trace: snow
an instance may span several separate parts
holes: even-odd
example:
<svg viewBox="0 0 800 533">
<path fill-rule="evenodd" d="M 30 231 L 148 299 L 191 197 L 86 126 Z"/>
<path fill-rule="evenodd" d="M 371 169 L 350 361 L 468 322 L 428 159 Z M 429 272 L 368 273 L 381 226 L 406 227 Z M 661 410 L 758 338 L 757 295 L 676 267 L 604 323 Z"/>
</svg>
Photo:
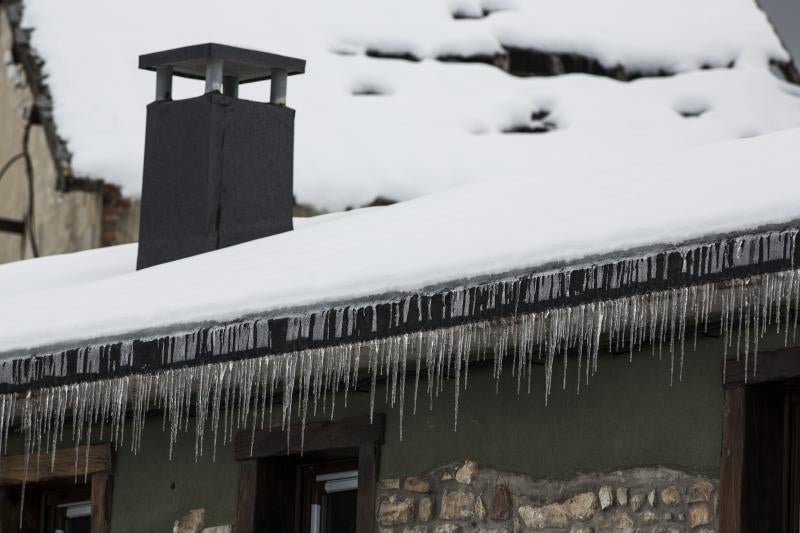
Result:
<svg viewBox="0 0 800 533">
<path fill-rule="evenodd" d="M 33 45 L 45 60 L 60 134 L 69 141 L 75 172 L 121 183 L 126 193 L 137 195 L 140 189 L 146 104 L 154 97 L 154 74 L 136 69 L 138 54 L 214 40 L 308 59 L 308 74 L 291 78 L 288 90 L 289 104 L 296 108 L 295 196 L 299 202 L 327 211 L 368 204 L 379 196 L 400 202 L 463 184 L 489 180 L 526 179 L 543 188 L 542 176 L 589 172 L 593 167 L 660 154 L 681 148 L 800 126 L 800 100 L 797 88 L 780 81 L 769 72 L 768 61 L 788 61 L 788 55 L 763 14 L 752 0 L 524 0 L 341 0 L 235 0 L 221 5 L 204 0 L 141 1 L 133 2 L 26 0 L 25 24 L 35 28 Z M 680 72 L 672 77 L 642 79 L 628 83 L 588 75 L 569 75 L 550 78 L 517 78 L 491 65 L 439 62 L 434 57 L 499 54 L 507 45 L 591 56 L 610 68 L 622 64 L 627 70 Z M 502 131 L 531 124 L 531 113 L 546 111 L 556 130 L 543 134 L 506 134 Z M 241 97 L 264 101 L 268 95 L 266 82 L 242 87 Z M 182 80 L 174 87 L 177 98 L 200 94 L 202 83 Z M 420 62 L 366 57 L 366 51 L 419 57 Z M 490 15 L 475 19 L 454 19 L 453 13 L 472 16 Z"/>
<path fill-rule="evenodd" d="M 596 165 L 592 171 L 563 171 L 540 174 L 541 180 L 522 178 L 462 185 L 443 192 L 386 207 L 332 215 L 304 225 L 294 231 L 134 272 L 134 245 L 26 261 L 0 267 L 0 353 L 29 352 L 39 347 L 83 344 L 92 339 L 124 338 L 154 331 L 176 331 L 193 324 L 232 320 L 255 314 L 282 313 L 299 308 L 366 299 L 378 295 L 419 290 L 427 286 L 462 284 L 464 279 L 540 267 L 556 261 L 577 262 L 588 257 L 659 244 L 662 248 L 682 241 L 725 232 L 745 232 L 769 224 L 787 224 L 800 219 L 800 160 L 796 157 L 800 129 L 687 149 L 639 161 L 607 166 Z M 39 284 L 48 277 L 52 280 L 45 288 Z"/>
<path fill-rule="evenodd" d="M 75 288 L 85 283 L 113 277 L 135 271 L 138 247 L 137 243 L 86 251 L 81 253 L 65 254 L 43 257 L 33 261 L 14 262 L 3 266 L 3 274 L 0 278 L 0 293 L 5 298 L 16 297 L 28 299 L 35 292 L 46 292 L 67 287 Z M 347 216 L 369 212 L 372 208 L 365 208 L 357 211 L 339 212 L 307 218 L 294 218 L 293 225 L 296 232 L 316 225 Z"/>
</svg>

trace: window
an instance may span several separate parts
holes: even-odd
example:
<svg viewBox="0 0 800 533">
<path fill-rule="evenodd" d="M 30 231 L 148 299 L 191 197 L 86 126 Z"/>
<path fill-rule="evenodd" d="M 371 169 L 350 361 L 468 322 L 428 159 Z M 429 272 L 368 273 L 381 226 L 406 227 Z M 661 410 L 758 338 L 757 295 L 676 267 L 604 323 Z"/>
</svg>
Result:
<svg viewBox="0 0 800 533">
<path fill-rule="evenodd" d="M 720 530 L 735 533 L 751 531 L 768 531 L 778 533 L 800 533 L 800 350 L 795 348 L 759 354 L 758 374 L 748 373 L 748 383 L 744 382 L 743 363 L 729 360 L 727 364 L 723 430 L 723 443 L 720 478 Z"/>
<path fill-rule="evenodd" d="M 800 393 L 796 390 L 791 393 L 788 404 L 787 415 L 788 442 L 787 451 L 787 475 L 785 491 L 787 496 L 788 518 L 791 532 L 800 532 Z"/>
<path fill-rule="evenodd" d="M 300 495 L 306 503 L 301 512 L 308 520 L 308 526 L 301 529 L 313 533 L 356 533 L 357 505 L 358 470 L 342 470 L 345 465 L 334 463 L 303 467 L 303 491 L 306 495 Z"/>
<path fill-rule="evenodd" d="M 57 523 L 55 529 L 56 533 L 91 533 L 91 501 L 84 501 L 60 505 L 57 510 Z"/>
<path fill-rule="evenodd" d="M 372 424 L 367 417 L 357 417 L 332 423 L 315 423 L 306 426 L 303 454 L 299 451 L 300 427 L 291 427 L 289 439 L 292 444 L 287 453 L 285 432 L 279 431 L 257 431 L 251 445 L 252 432 L 245 431 L 237 435 L 235 454 L 240 464 L 240 485 L 237 515 L 237 533 L 371 533 L 375 531 L 375 495 L 378 472 L 379 447 L 383 440 L 384 417 L 376 416 Z"/>
<path fill-rule="evenodd" d="M 20 531 L 26 533 L 104 533 L 108 531 L 109 507 L 111 484 L 111 450 L 109 445 L 90 446 L 88 457 L 88 477 L 84 483 L 82 462 L 77 482 L 75 476 L 75 448 L 57 450 L 53 470 L 50 469 L 50 460 L 42 461 L 37 472 L 35 463 L 30 465 L 22 503 L 22 479 L 24 475 L 24 457 L 20 455 L 4 457 L 2 475 L 0 482 L 0 531 Z M 87 457 L 84 451 L 80 457 Z"/>
</svg>

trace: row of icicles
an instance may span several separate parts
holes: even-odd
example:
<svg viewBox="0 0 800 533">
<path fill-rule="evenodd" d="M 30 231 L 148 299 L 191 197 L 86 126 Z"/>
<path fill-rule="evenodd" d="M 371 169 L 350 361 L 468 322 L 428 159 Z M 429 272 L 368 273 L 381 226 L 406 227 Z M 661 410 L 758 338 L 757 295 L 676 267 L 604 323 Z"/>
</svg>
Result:
<svg viewBox="0 0 800 533">
<path fill-rule="evenodd" d="M 215 458 L 218 445 L 231 442 L 236 431 L 285 430 L 297 419 L 304 428 L 307 418 L 321 412 L 333 419 L 338 399 L 347 405 L 349 391 L 369 386 L 371 416 L 374 411 L 378 379 L 386 381 L 384 404 L 399 411 L 401 440 L 405 411 L 417 412 L 420 387 L 427 396 L 429 409 L 442 391 L 446 379 L 453 379 L 455 393 L 454 430 L 458 421 L 459 396 L 468 384 L 470 362 L 493 360 L 493 374 L 499 391 L 504 360 L 509 360 L 517 394 L 524 390 L 530 393 L 534 366 L 544 366 L 544 401 L 550 397 L 557 361 L 561 365 L 560 386 L 566 390 L 570 373 L 574 375 L 577 394 L 598 369 L 600 350 L 626 351 L 631 359 L 648 344 L 653 357 L 667 352 L 670 360 L 670 382 L 683 376 L 686 339 L 696 346 L 698 332 L 707 328 L 712 313 L 719 312 L 725 360 L 733 353 L 752 373 L 757 371 L 759 340 L 772 325 L 787 343 L 795 340 L 800 309 L 800 269 L 727 282 L 720 290 L 714 283 L 673 289 L 492 320 L 369 341 L 190 367 L 47 388 L 20 394 L 0 394 L 0 446 L 7 453 L 9 432 L 19 420 L 25 443 L 26 473 L 30 462 L 49 461 L 52 470 L 57 448 L 69 432 L 76 448 L 75 468 L 87 475 L 88 457 L 79 458 L 78 445 L 108 438 L 118 448 L 127 443 L 133 453 L 140 451 L 146 414 L 154 409 L 163 411 L 163 428 L 169 431 L 170 453 L 179 435 L 194 430 L 195 460 L 209 449 Z M 303 448 L 303 430 L 300 443 L 290 443 L 287 430 L 287 448 Z M 411 398 L 407 405 L 407 382 Z"/>
</svg>

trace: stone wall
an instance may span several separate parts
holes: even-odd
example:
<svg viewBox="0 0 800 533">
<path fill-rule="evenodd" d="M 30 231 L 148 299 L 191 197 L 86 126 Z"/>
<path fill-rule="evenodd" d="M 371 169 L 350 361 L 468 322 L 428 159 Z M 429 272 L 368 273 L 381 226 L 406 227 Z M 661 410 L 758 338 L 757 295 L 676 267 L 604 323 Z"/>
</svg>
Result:
<svg viewBox="0 0 800 533">
<path fill-rule="evenodd" d="M 567 481 L 542 481 L 520 474 L 511 474 L 480 467 L 473 461 L 468 460 L 463 463 L 442 467 L 417 477 L 385 479 L 380 482 L 377 509 L 380 533 L 467 533 L 556 532 L 583 533 L 615 532 L 712 533 L 716 531 L 717 481 L 665 468 L 640 468 L 599 475 L 583 475 Z"/>
</svg>

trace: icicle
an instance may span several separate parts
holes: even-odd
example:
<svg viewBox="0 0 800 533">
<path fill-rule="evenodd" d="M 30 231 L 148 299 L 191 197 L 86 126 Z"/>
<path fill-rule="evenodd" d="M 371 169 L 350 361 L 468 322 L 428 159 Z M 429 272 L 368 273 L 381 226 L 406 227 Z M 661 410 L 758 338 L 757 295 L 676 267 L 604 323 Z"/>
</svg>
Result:
<svg viewBox="0 0 800 533">
<path fill-rule="evenodd" d="M 628 351 L 629 362 L 648 341 L 660 355 L 666 347 L 670 353 L 670 384 L 677 368 L 678 380 L 683 380 L 687 321 L 694 317 L 694 349 L 700 325 L 706 332 L 719 295 L 723 368 L 735 347 L 737 361 L 744 352 L 745 381 L 757 373 L 761 340 L 772 323 L 788 345 L 790 324 L 794 338 L 800 313 L 800 274 L 795 269 L 722 283 L 710 283 L 552 308 L 572 294 L 571 271 L 567 270 L 451 290 L 446 300 L 442 318 L 471 318 L 460 325 L 349 344 L 310 348 L 283 354 L 274 353 L 269 319 L 249 320 L 152 340 L 165 363 L 190 361 L 200 354 L 217 356 L 257 349 L 263 354 L 255 357 L 94 381 L 90 377 L 112 367 L 110 346 L 96 345 L 78 348 L 75 362 L 79 373 L 89 378 L 82 383 L 45 388 L 19 396 L 26 455 L 25 468 L 38 465 L 41 454 L 50 454 L 51 469 L 68 417 L 71 413 L 76 475 L 88 467 L 77 446 L 97 438 L 110 440 L 116 449 L 124 443 L 126 416 L 131 415 L 130 451 L 139 452 L 147 412 L 153 405 L 163 411 L 163 429 L 169 432 L 169 457 L 181 433 L 188 433 L 194 409 L 195 460 L 202 455 L 205 431 L 211 427 L 215 460 L 218 440 L 227 446 L 236 430 L 250 429 L 252 446 L 257 423 L 272 428 L 273 400 L 281 401 L 281 426 L 287 433 L 294 415 L 300 418 L 300 448 L 304 447 L 304 429 L 308 415 L 321 410 L 333 418 L 340 386 L 346 402 L 350 387 L 356 388 L 362 348 L 367 350 L 366 367 L 370 384 L 370 418 L 374 413 L 378 377 L 385 379 L 387 404 L 399 410 L 401 436 L 403 432 L 408 357 L 415 359 L 412 413 L 416 413 L 420 377 L 425 377 L 430 406 L 443 389 L 445 378 L 454 379 L 454 430 L 458 423 L 462 388 L 467 389 L 470 359 L 493 356 L 492 373 L 498 393 L 505 363 L 510 361 L 518 395 L 524 378 L 530 393 L 535 352 L 545 365 L 545 404 L 552 392 L 553 369 L 559 357 L 562 361 L 561 388 L 567 388 L 569 356 L 577 356 L 577 394 L 584 379 L 598 372 L 602 336 L 608 336 L 608 350 Z M 762 260 L 794 262 L 796 231 L 739 238 L 732 244 L 677 249 L 684 279 L 722 272 L 728 267 L 749 265 Z M 286 341 L 321 341 L 354 336 L 358 316 L 377 333 L 377 304 L 359 308 L 352 306 L 291 317 L 286 321 Z M 601 287 L 621 288 L 668 275 L 668 253 L 592 266 L 576 286 L 575 293 Z M 0 377 L 17 384 L 66 375 L 66 353 L 37 354 L 16 364 L 0 363 Z M 425 321 L 422 298 L 417 295 L 379 304 L 390 310 L 390 326 L 406 325 L 411 320 Z M 0 450 L 7 450 L 9 432 L 14 423 L 16 394 L 0 394 Z M 133 365 L 135 344 L 130 340 L 115 344 L 121 369 Z M 474 315 L 489 309 L 501 309 L 507 316 L 477 323 Z M 552 303 L 550 308 L 530 313 L 524 304 Z M 425 295 L 430 319 L 432 295 Z"/>
</svg>

